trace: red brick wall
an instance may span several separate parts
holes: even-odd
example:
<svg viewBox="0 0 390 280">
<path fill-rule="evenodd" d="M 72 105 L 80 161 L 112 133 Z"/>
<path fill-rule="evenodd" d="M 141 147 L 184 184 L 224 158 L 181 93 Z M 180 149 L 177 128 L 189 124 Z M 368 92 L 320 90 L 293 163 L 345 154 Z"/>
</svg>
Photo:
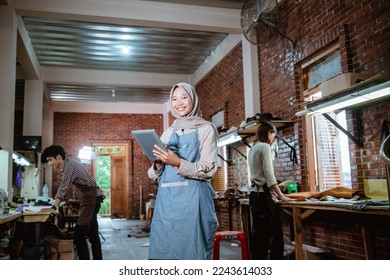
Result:
<svg viewBox="0 0 390 280">
<path fill-rule="evenodd" d="M 335 43 L 339 43 L 342 50 L 342 68 L 344 72 L 353 71 L 373 74 L 390 69 L 389 55 L 390 41 L 388 18 L 389 14 L 389 4 L 385 1 L 305 1 L 298 5 L 293 1 L 284 1 L 285 5 L 281 9 L 282 19 L 282 32 L 294 42 L 296 51 L 300 56 L 296 63 L 310 59 L 313 55 L 317 55 L 325 48 Z M 267 44 L 259 48 L 259 70 L 262 112 L 266 110 L 285 119 L 290 119 L 296 121 L 294 128 L 283 131 L 283 136 L 298 149 L 298 157 L 301 167 L 295 166 L 288 160 L 290 149 L 281 144 L 280 157 L 275 163 L 275 169 L 281 180 L 293 178 L 299 181 L 301 186 L 307 185 L 306 176 L 308 167 L 304 159 L 305 145 L 302 130 L 302 120 L 294 115 L 300 108 L 299 76 L 295 73 L 295 80 L 289 78 L 294 77 L 293 68 L 288 64 L 292 61 L 284 57 L 284 49 L 291 50 L 287 40 L 282 40 L 280 36 L 274 38 Z M 382 120 L 390 117 L 389 108 L 386 104 L 383 111 L 376 120 L 363 123 L 364 139 L 378 138 L 375 134 L 380 126 Z M 363 183 L 363 174 L 368 175 L 362 170 L 363 165 L 357 166 L 352 165 L 353 175 L 353 188 L 362 189 Z M 362 159 L 362 151 L 355 145 L 351 144 L 352 152 L 352 162 L 363 162 L 369 158 Z M 373 157 L 377 159 L 378 151 L 378 142 L 365 142 L 364 150 L 370 147 Z M 349 131 L 357 135 L 356 119 L 352 118 L 349 122 Z M 377 172 L 376 179 L 383 168 L 383 163 L 378 163 L 375 168 Z M 363 109 L 363 114 L 371 115 L 377 108 Z M 292 107 L 287 101 L 291 98 L 296 101 Z M 290 67 L 283 67 L 284 63 Z M 372 128 L 366 130 L 367 125 Z"/>
<path fill-rule="evenodd" d="M 89 146 L 95 143 L 129 143 L 129 168 L 128 172 L 129 176 L 129 196 L 128 200 L 129 218 L 139 217 L 139 188 L 140 184 L 143 188 L 143 206 L 149 199 L 149 194 L 154 191 L 153 186 L 147 175 L 147 170 L 151 164 L 143 154 L 141 149 L 137 143 L 132 138 L 130 131 L 140 129 L 156 129 L 157 133 L 161 134 L 163 130 L 163 119 L 162 115 L 154 114 L 135 114 L 131 115 L 127 114 L 109 114 L 87 113 L 55 113 L 54 122 L 54 143 L 63 146 L 67 154 L 67 158 L 77 158 L 79 149 L 85 145 Z M 58 172 L 53 172 L 54 176 L 53 185 L 53 193 L 56 192 L 60 178 Z M 87 164 L 87 168 L 92 172 L 91 166 Z"/>
<path fill-rule="evenodd" d="M 390 68 L 389 2 L 384 0 L 365 1 L 304 1 L 300 4 L 293 0 L 285 0 L 281 9 L 283 27 L 282 32 L 291 38 L 300 57 L 297 63 L 314 55 L 333 43 L 338 42 L 343 49 L 343 71 L 361 72 L 374 74 Z M 261 98 L 259 112 L 264 113 L 268 112 L 284 119 L 295 121 L 295 125 L 281 132 L 282 136 L 297 149 L 298 165 L 294 165 L 290 160 L 290 148 L 279 142 L 279 156 L 275 163 L 275 172 L 279 180 L 296 179 L 300 183 L 300 187 L 305 186 L 308 167 L 304 159 L 305 147 L 302 128 L 302 120 L 294 115 L 300 109 L 299 75 L 293 72 L 293 65 L 290 59 L 284 57 L 284 50 L 289 49 L 289 41 L 276 37 L 259 48 L 259 73 Z M 73 114 L 57 113 L 55 121 L 55 143 L 63 145 L 71 156 L 75 156 L 81 146 L 89 144 L 93 138 L 107 139 L 117 141 L 130 141 L 129 131 L 133 129 L 158 127 L 157 131 L 162 132 L 162 115 Z M 204 117 L 209 120 L 214 113 L 225 109 L 225 127 L 237 126 L 245 119 L 242 59 L 242 49 L 240 43 L 209 73 L 196 86 L 201 102 L 201 107 Z M 327 212 L 318 220 L 329 219 L 328 222 L 319 222 L 314 217 L 305 221 L 304 228 L 304 241 L 308 244 L 329 249 L 335 258 L 346 259 L 363 259 L 362 237 L 358 227 L 353 223 L 346 223 L 347 218 Z M 364 147 L 360 148 L 351 143 L 351 161 L 353 188 L 362 188 L 362 178 L 385 178 L 384 166 L 379 157 L 379 138 L 382 119 L 390 119 L 390 105 L 387 103 L 362 110 L 362 122 Z M 228 169 L 228 186 L 233 187 L 242 183 L 246 184 L 247 173 L 244 159 L 236 151 L 230 150 L 231 165 Z M 390 248 L 388 230 L 380 227 L 384 222 L 375 217 L 376 223 L 371 225 L 375 230 L 375 238 L 379 259 L 387 259 Z M 135 185 L 151 186 L 145 173 L 149 165 L 142 157 L 141 151 L 134 144 L 135 161 L 134 175 L 129 177 L 136 178 Z M 221 229 L 228 229 L 228 215 L 225 208 L 221 207 L 218 214 Z M 357 135 L 356 118 L 350 115 L 348 122 L 349 131 Z M 239 213 L 236 207 L 233 211 L 233 229 L 240 229 Z M 235 147 L 245 154 L 246 148 L 243 144 Z M 291 96 L 294 101 L 293 107 L 288 104 Z M 136 212 L 139 207 L 135 206 Z"/>
<path fill-rule="evenodd" d="M 201 101 L 201 108 L 204 118 L 210 120 L 212 115 L 222 110 L 225 110 L 225 126 L 230 127 L 239 124 L 245 117 L 245 109 L 244 96 L 243 79 L 242 56 L 242 48 L 240 44 L 235 48 L 215 67 L 211 71 L 205 78 L 196 85 L 197 92 Z"/>
<path fill-rule="evenodd" d="M 386 178 L 385 165 L 379 154 L 380 146 L 381 129 L 383 121 L 387 119 L 390 123 L 390 101 L 375 106 L 369 107 L 362 111 L 360 115 L 361 115 L 363 143 L 363 147 L 359 148 L 354 144 L 349 145 L 353 148 L 355 148 L 351 158 L 352 176 L 352 183 L 356 189 L 363 189 L 363 179 L 382 179 Z M 357 129 L 353 132 L 357 135 Z"/>
<path fill-rule="evenodd" d="M 229 128 L 232 126 L 238 126 L 245 117 L 244 89 L 243 80 L 242 53 L 242 49 L 241 44 L 238 44 L 205 78 L 196 85 L 196 89 L 201 101 L 201 110 L 205 119 L 211 120 L 212 115 L 224 109 L 224 127 Z M 234 160 L 228 168 L 228 188 L 239 186 L 243 183 L 239 178 L 247 178 L 247 171 L 245 158 L 238 156 L 236 152 L 232 150 L 228 152 L 231 155 L 226 160 L 233 156 Z M 232 225 L 232 230 L 241 230 L 241 222 L 239 214 L 239 207 L 233 208 L 231 225 L 229 223 L 229 213 L 227 207 L 223 206 L 218 206 L 217 211 L 219 223 L 219 230 L 229 230 Z M 246 147 L 244 145 L 236 147 L 244 154 L 246 154 Z"/>
<path fill-rule="evenodd" d="M 390 28 L 388 19 L 390 15 L 390 4 L 385 0 L 363 1 L 301 1 L 285 0 L 281 8 L 282 32 L 292 40 L 299 57 L 295 62 L 284 55 L 284 50 L 291 50 L 288 40 L 283 40 L 278 35 L 268 43 L 258 48 L 260 91 L 261 98 L 259 112 L 264 113 L 268 112 L 283 119 L 295 121 L 295 125 L 280 132 L 288 143 L 297 149 L 298 165 L 293 164 L 290 160 L 290 149 L 279 140 L 279 156 L 275 162 L 275 172 L 279 180 L 296 179 L 300 184 L 300 191 L 305 190 L 307 169 L 311 168 L 305 162 L 305 146 L 302 119 L 294 115 L 300 108 L 300 92 L 299 73 L 295 71 L 294 65 L 309 59 L 334 43 L 339 43 L 342 51 L 343 72 L 352 72 L 376 74 L 385 70 L 390 71 Z M 225 109 L 225 127 L 237 126 L 245 119 L 242 68 L 242 50 L 240 44 L 196 86 L 201 97 L 202 109 L 206 118 L 220 110 Z M 379 156 L 379 141 L 381 124 L 384 119 L 390 119 L 390 102 L 383 103 L 361 110 L 364 148 L 359 147 L 350 141 L 352 178 L 354 189 L 363 189 L 363 178 L 385 178 L 384 165 Z M 323 247 L 330 250 L 334 258 L 349 259 L 360 259 L 364 258 L 359 227 L 354 224 L 345 224 L 345 219 L 326 211 L 325 217 L 329 216 L 329 223 L 320 223 L 314 219 L 305 221 L 304 232 L 304 241 L 315 246 Z M 233 150 L 229 152 L 233 163 L 228 169 L 228 188 L 246 182 L 239 182 L 248 175 L 242 163 L 243 157 Z M 387 229 L 375 230 L 376 247 L 378 251 L 378 258 L 386 260 L 390 247 Z M 349 113 L 348 129 L 352 134 L 357 135 L 357 119 Z M 228 230 L 227 215 L 225 209 L 219 209 L 220 225 Z M 240 229 L 239 218 L 233 218 L 234 229 Z M 244 145 L 235 145 L 244 154 L 246 149 Z M 291 107 L 288 101 L 291 97 L 295 101 Z"/>
</svg>

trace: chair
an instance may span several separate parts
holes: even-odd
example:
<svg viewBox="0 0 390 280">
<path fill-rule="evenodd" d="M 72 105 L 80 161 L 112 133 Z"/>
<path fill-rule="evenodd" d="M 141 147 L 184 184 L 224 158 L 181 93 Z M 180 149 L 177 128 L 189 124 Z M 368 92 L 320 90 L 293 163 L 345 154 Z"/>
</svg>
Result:
<svg viewBox="0 0 390 280">
<path fill-rule="evenodd" d="M 214 240 L 213 255 L 213 259 L 215 260 L 219 260 L 220 258 L 220 241 L 223 240 L 240 240 L 242 260 L 248 260 L 249 258 L 247 246 L 247 242 L 246 235 L 244 231 L 222 231 L 220 232 L 216 232 L 215 235 Z"/>
<path fill-rule="evenodd" d="M 67 206 L 60 206 L 58 210 L 59 210 L 58 227 L 64 231 L 64 232 L 69 233 L 75 230 L 74 229 L 74 228 L 76 225 L 79 217 L 78 214 L 74 214 L 74 213 L 69 214 L 69 210 Z"/>
</svg>

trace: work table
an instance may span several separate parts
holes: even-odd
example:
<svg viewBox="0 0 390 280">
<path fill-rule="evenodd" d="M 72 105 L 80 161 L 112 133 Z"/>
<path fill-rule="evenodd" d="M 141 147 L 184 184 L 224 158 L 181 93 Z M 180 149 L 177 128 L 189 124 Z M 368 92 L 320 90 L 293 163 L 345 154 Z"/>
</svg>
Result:
<svg viewBox="0 0 390 280">
<path fill-rule="evenodd" d="M 384 201 L 384 205 L 376 205 L 368 200 L 367 201 L 361 200 L 352 202 L 345 201 L 341 202 L 327 201 L 304 201 L 278 202 L 278 204 L 283 210 L 287 214 L 292 217 L 294 233 L 295 249 L 295 259 L 303 259 L 303 241 L 302 236 L 303 226 L 302 221 L 317 211 L 335 211 L 357 215 L 367 215 L 390 216 L 390 205 Z M 373 244 L 371 231 L 368 225 L 362 220 L 359 225 L 362 233 L 366 259 L 375 259 L 375 249 Z M 240 199 L 243 228 L 248 234 L 250 229 L 250 220 L 249 199 Z"/>
<path fill-rule="evenodd" d="M 14 212 L 14 213 L 1 214 L 0 217 L 0 224 L 4 224 L 20 217 L 21 215 L 22 217 L 22 213 L 18 212 Z"/>
</svg>

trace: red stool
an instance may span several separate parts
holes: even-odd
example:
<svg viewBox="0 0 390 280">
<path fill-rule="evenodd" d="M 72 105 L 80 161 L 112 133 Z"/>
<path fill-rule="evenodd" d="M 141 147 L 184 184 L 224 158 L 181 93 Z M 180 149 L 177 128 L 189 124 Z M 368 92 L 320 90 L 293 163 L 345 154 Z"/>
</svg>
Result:
<svg viewBox="0 0 390 280">
<path fill-rule="evenodd" d="M 249 260 L 248 253 L 246 235 L 244 231 L 223 231 L 219 232 L 216 232 L 215 235 L 214 240 L 213 255 L 213 259 L 217 261 L 220 257 L 220 241 L 223 240 L 238 240 L 240 241 L 242 257 L 243 260 Z"/>
</svg>

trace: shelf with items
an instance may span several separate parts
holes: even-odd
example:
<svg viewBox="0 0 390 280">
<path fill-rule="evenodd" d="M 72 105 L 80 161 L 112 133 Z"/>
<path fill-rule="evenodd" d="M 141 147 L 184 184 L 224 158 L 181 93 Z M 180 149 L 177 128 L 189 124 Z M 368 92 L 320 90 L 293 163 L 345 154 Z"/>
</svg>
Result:
<svg viewBox="0 0 390 280">
<path fill-rule="evenodd" d="M 242 156 L 245 158 L 247 157 L 238 150 L 233 145 L 240 142 L 246 145 L 250 148 L 251 147 L 245 139 L 255 135 L 258 128 L 261 124 L 261 120 L 255 120 L 251 121 L 240 127 L 231 128 L 228 132 L 220 136 L 219 140 L 218 147 L 228 146 L 238 152 Z M 279 131 L 294 125 L 294 121 L 278 120 L 265 120 L 263 121 L 268 121 L 272 123 L 276 128 Z M 291 148 L 291 152 L 290 157 L 294 164 L 297 164 L 295 148 L 288 144 L 282 137 L 278 136 L 279 140 L 280 139 Z M 225 161 L 229 164 L 230 162 L 229 160 L 225 160 L 221 155 L 218 155 L 221 159 Z"/>
<path fill-rule="evenodd" d="M 248 145 L 244 140 L 248 137 L 255 135 L 258 128 L 261 124 L 261 121 L 257 120 L 248 123 L 240 127 L 230 129 L 227 133 L 220 135 L 218 147 L 234 144 L 238 142 L 242 142 L 247 145 Z M 275 126 L 278 131 L 294 125 L 294 121 L 276 120 L 267 120 Z"/>
<path fill-rule="evenodd" d="M 250 136 L 255 135 L 258 128 L 261 124 L 261 121 L 256 120 L 248 123 L 238 129 L 238 134 L 242 137 L 246 137 Z M 294 121 L 278 120 L 266 120 L 273 124 L 278 131 L 294 125 Z"/>
</svg>

